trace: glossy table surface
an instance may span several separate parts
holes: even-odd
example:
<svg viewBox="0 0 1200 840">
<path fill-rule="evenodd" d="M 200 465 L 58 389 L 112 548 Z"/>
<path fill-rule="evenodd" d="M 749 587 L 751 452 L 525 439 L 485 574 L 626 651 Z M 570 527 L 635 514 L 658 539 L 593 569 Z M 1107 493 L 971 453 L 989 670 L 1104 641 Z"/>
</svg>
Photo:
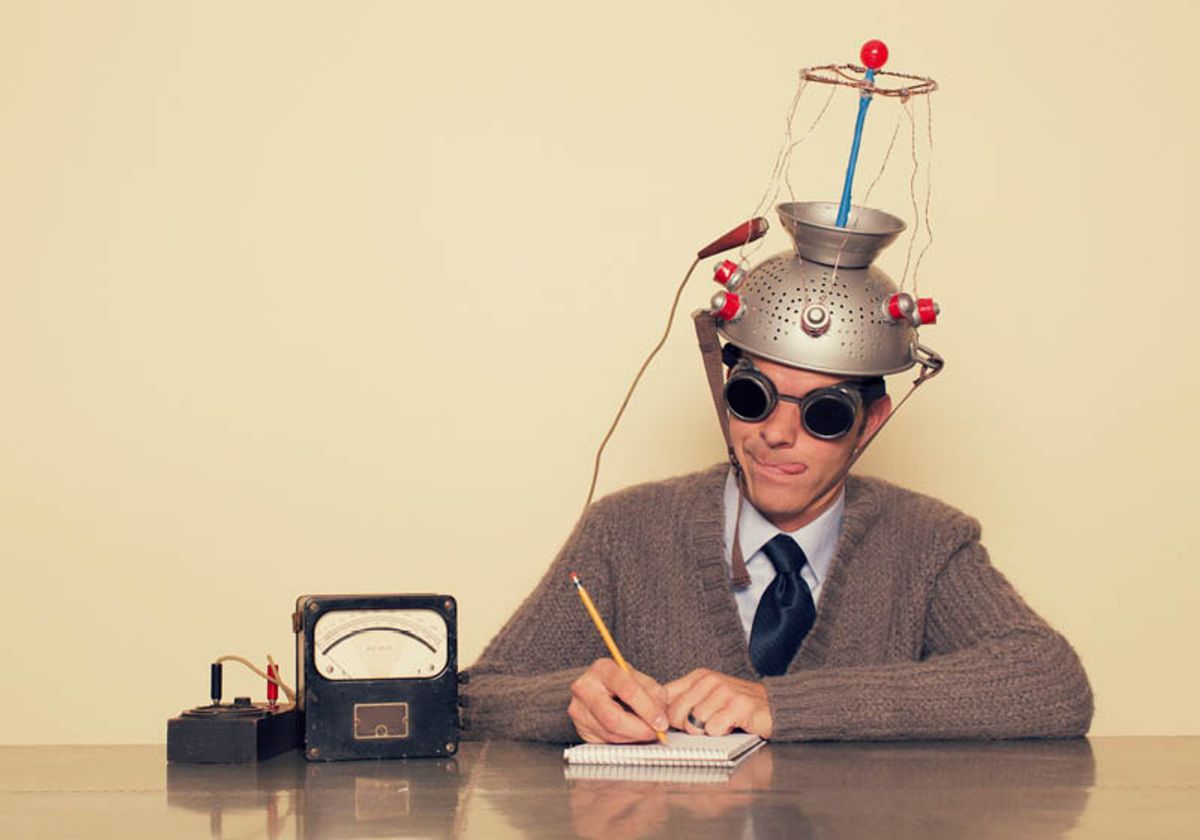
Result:
<svg viewBox="0 0 1200 840">
<path fill-rule="evenodd" d="M 750 757 L 728 778 L 689 781 L 667 772 L 644 779 L 569 779 L 559 746 L 510 742 L 464 743 L 454 760 L 306 763 L 297 751 L 256 766 L 167 765 L 163 746 L 0 747 L 0 837 L 310 838 L 455 837 L 725 838 L 892 837 L 1200 837 L 1200 738 L 1128 737 L 1067 741 L 871 744 L 772 744 Z"/>
</svg>

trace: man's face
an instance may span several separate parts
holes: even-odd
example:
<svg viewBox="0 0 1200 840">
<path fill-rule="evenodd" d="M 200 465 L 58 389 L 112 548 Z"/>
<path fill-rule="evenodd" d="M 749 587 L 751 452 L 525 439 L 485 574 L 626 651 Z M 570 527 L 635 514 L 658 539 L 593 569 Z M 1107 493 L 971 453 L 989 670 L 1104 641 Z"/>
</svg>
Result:
<svg viewBox="0 0 1200 840">
<path fill-rule="evenodd" d="M 838 440 L 828 441 L 812 437 L 802 427 L 798 405 L 780 399 L 771 415 L 761 422 L 750 423 L 729 415 L 730 434 L 735 453 L 743 469 L 746 489 L 750 501 L 766 518 L 782 530 L 793 531 L 815 519 L 837 498 L 842 482 L 824 489 L 844 467 L 857 444 L 875 431 L 890 411 L 890 399 L 885 397 L 876 401 L 857 421 L 853 430 Z M 754 366 L 773 382 L 778 394 L 800 397 L 813 390 L 846 381 L 848 378 L 802 371 L 752 356 Z"/>
</svg>

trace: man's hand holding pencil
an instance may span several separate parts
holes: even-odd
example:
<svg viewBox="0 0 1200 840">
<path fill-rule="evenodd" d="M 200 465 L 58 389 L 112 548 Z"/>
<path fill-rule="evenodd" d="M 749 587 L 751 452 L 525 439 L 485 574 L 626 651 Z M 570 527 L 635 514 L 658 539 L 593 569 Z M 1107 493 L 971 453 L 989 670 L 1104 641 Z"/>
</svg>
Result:
<svg viewBox="0 0 1200 840">
<path fill-rule="evenodd" d="M 608 743 L 625 743 L 652 740 L 654 736 L 665 745 L 668 722 L 666 712 L 666 691 L 647 675 L 634 671 L 626 661 L 584 586 L 576 573 L 571 573 L 571 579 L 583 604 L 611 654 L 613 659 L 598 659 L 572 686 L 573 698 L 567 710 L 583 740 Z M 647 724 L 653 727 L 650 739 L 643 735 Z M 624 703 L 628 712 L 618 707 L 617 699 Z"/>
<path fill-rule="evenodd" d="M 655 740 L 668 726 L 666 689 L 647 675 L 632 669 L 625 671 L 613 659 L 603 658 L 595 661 L 571 686 L 572 698 L 567 710 L 582 740 L 593 743 L 641 743 Z"/>
<path fill-rule="evenodd" d="M 581 738 L 590 743 L 637 743 L 657 740 L 666 743 L 665 732 L 669 726 L 694 734 L 725 735 L 737 728 L 769 739 L 773 726 L 766 688 L 762 683 L 738 679 L 722 673 L 700 669 L 663 686 L 647 675 L 632 668 L 625 660 L 578 576 L 572 572 L 571 578 L 583 603 L 613 657 L 596 660 L 571 686 L 572 697 L 567 712 Z"/>
</svg>

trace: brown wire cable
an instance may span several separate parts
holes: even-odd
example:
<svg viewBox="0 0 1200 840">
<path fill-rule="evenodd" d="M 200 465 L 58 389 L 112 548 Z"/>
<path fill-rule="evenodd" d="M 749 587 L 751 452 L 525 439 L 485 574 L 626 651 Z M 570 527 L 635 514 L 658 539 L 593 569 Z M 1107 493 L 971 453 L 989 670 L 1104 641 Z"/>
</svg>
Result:
<svg viewBox="0 0 1200 840">
<path fill-rule="evenodd" d="M 701 260 L 697 256 L 688 269 L 674 296 L 664 332 L 642 364 L 629 387 L 611 424 L 596 452 L 590 486 L 584 506 L 585 511 L 592 501 L 596 487 L 603 451 L 611 438 L 637 386 L 652 360 L 666 343 L 670 333 L 681 296 L 692 274 Z"/>
</svg>

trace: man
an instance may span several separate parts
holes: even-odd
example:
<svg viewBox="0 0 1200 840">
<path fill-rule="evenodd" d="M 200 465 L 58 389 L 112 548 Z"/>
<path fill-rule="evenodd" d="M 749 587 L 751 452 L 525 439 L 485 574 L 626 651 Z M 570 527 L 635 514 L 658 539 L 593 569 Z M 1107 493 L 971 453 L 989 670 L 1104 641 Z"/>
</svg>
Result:
<svg viewBox="0 0 1200 840">
<path fill-rule="evenodd" d="M 936 373 L 942 363 L 916 340 L 917 308 L 876 269 L 841 260 L 846 234 L 815 224 L 796 237 L 797 250 L 768 260 L 697 321 L 720 329 L 728 373 L 719 401 L 732 463 L 687 476 L 626 489 L 590 506 L 541 583 L 472 667 L 464 718 L 465 736 L 621 743 L 650 741 L 666 727 L 719 736 L 737 728 L 776 740 L 1081 736 L 1090 725 L 1093 697 L 1072 647 L 1029 608 L 988 560 L 977 522 L 936 500 L 847 471 L 893 410 L 880 376 L 918 364 Z M 626 673 L 612 661 L 568 582 L 571 571 L 580 574 L 634 672 Z M 796 217 L 788 229 L 806 225 L 806 205 L 785 205 Z"/>
</svg>

